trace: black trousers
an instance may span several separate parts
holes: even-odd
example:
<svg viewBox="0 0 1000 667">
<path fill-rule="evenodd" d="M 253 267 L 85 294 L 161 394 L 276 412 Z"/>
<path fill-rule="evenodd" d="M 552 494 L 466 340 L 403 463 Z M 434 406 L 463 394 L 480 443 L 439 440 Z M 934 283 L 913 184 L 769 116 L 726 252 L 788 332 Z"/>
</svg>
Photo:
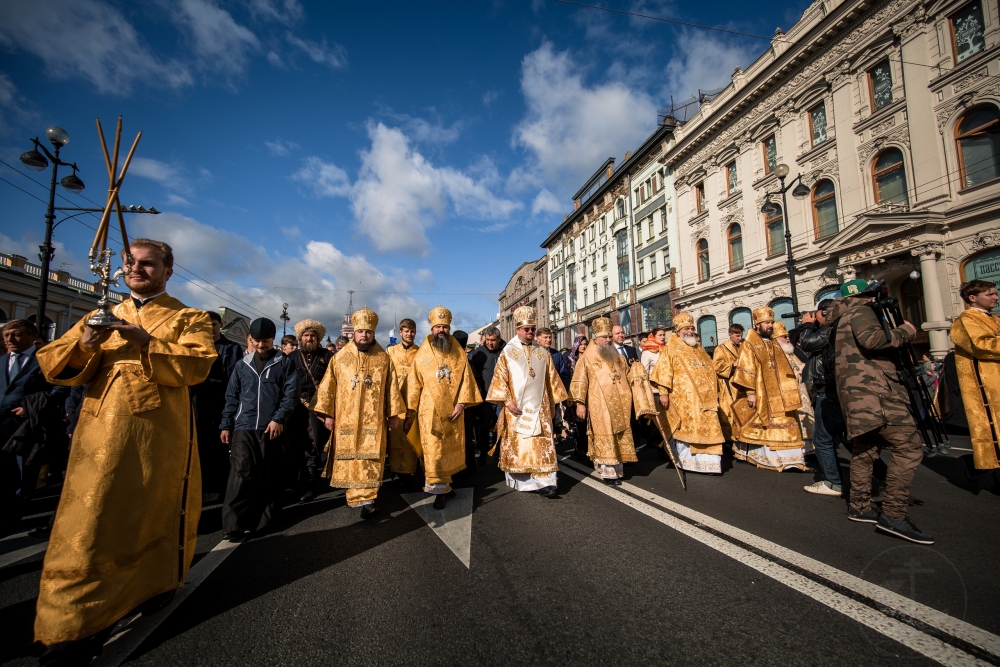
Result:
<svg viewBox="0 0 1000 667">
<path fill-rule="evenodd" d="M 281 467 L 284 436 L 272 441 L 263 431 L 238 430 L 233 432 L 230 447 L 230 470 L 222 513 L 224 532 L 263 530 L 277 522 L 281 507 Z"/>
<path fill-rule="evenodd" d="M 330 437 L 330 431 L 326 429 L 322 420 L 300 403 L 296 405 L 288 422 L 288 428 L 291 447 L 289 451 L 288 474 L 290 481 L 289 486 L 295 486 L 295 482 L 304 483 L 311 479 L 317 478 L 322 468 L 323 458 L 323 450 Z"/>
</svg>

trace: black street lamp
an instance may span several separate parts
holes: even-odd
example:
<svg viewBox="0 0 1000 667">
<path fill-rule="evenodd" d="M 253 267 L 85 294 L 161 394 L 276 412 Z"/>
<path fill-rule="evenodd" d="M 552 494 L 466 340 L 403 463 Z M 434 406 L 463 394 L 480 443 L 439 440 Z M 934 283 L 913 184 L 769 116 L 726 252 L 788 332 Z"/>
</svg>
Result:
<svg viewBox="0 0 1000 667">
<path fill-rule="evenodd" d="M 282 305 L 283 310 L 280 317 L 283 323 L 283 337 L 287 332 L 287 324 L 290 319 L 290 317 L 287 312 L 288 305 L 290 304 L 284 303 Z"/>
<path fill-rule="evenodd" d="M 61 184 L 66 189 L 77 193 L 83 191 L 84 183 L 76 176 L 77 164 L 64 162 L 59 159 L 60 149 L 69 143 L 70 137 L 64 129 L 56 126 L 46 129 L 46 136 L 54 148 L 54 154 L 49 152 L 37 137 L 32 139 L 35 148 L 22 154 L 19 159 L 26 167 L 34 171 L 44 171 L 51 160 L 52 170 L 48 205 L 46 215 L 46 230 L 43 244 L 40 246 L 41 274 L 40 288 L 36 316 L 36 324 L 42 336 L 47 338 L 44 324 L 47 299 L 48 283 L 50 263 L 54 255 L 54 249 L 51 242 L 55 212 L 55 194 L 58 166 L 72 167 L 73 172 L 62 179 Z"/>
<path fill-rule="evenodd" d="M 789 167 L 784 164 L 778 164 L 773 171 L 779 179 L 781 186 L 779 190 L 765 193 L 765 201 L 760 211 L 766 215 L 772 215 L 778 212 L 776 207 L 770 200 L 771 196 L 781 195 L 782 201 L 782 217 L 786 249 L 786 264 L 789 275 L 791 297 L 793 305 L 793 311 L 789 316 L 793 318 L 793 326 L 797 326 L 799 317 L 797 292 L 795 277 L 795 262 L 793 254 L 786 193 L 795 185 L 791 195 L 797 199 L 804 199 L 810 195 L 810 189 L 803 183 L 801 173 L 786 185 L 785 180 L 789 172 Z"/>
</svg>

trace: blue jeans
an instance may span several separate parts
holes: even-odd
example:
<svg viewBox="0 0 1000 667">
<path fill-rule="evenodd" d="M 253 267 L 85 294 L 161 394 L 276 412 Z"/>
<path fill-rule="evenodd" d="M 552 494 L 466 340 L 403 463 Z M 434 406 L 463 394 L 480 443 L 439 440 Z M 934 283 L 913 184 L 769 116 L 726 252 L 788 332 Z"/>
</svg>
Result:
<svg viewBox="0 0 1000 667">
<path fill-rule="evenodd" d="M 841 485 L 842 481 L 837 456 L 835 438 L 843 432 L 845 425 L 843 414 L 837 396 L 833 394 L 828 395 L 824 392 L 817 392 L 813 398 L 813 404 L 815 419 L 813 441 L 817 463 L 824 479 L 834 485 Z"/>
</svg>

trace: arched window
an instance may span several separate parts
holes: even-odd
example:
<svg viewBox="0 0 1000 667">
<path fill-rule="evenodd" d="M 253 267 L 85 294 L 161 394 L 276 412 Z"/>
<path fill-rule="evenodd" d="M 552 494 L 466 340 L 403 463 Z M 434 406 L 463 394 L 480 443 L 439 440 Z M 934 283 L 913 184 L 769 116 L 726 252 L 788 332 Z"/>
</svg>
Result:
<svg viewBox="0 0 1000 667">
<path fill-rule="evenodd" d="M 734 224 L 729 227 L 727 234 L 728 238 L 729 258 L 730 269 L 734 270 L 743 268 L 744 264 L 744 258 L 741 226 L 738 224 Z"/>
<path fill-rule="evenodd" d="M 956 126 L 956 139 L 963 189 L 997 178 L 1000 174 L 1000 110 L 991 105 L 973 108 L 964 115 Z"/>
<path fill-rule="evenodd" d="M 839 230 L 838 215 L 834 186 L 831 180 L 821 180 L 815 186 L 812 193 L 813 214 L 816 239 L 821 239 L 834 234 Z"/>
<path fill-rule="evenodd" d="M 918 335 L 922 332 L 921 326 L 926 320 L 922 287 L 922 283 L 920 279 L 906 278 L 900 286 L 900 302 L 903 318 L 912 323 L 917 327 Z"/>
<path fill-rule="evenodd" d="M 815 298 L 815 303 L 817 304 L 827 299 L 836 299 L 841 298 L 841 294 L 839 286 L 828 286 L 830 287 L 825 287 L 818 291 Z"/>
<path fill-rule="evenodd" d="M 718 344 L 718 340 L 717 325 L 714 316 L 704 316 L 699 319 L 697 325 L 698 334 L 701 338 L 701 344 L 710 354 Z"/>
<path fill-rule="evenodd" d="M 765 215 L 765 222 L 768 251 L 768 256 L 771 256 L 785 253 L 784 226 L 783 213 L 780 205 L 773 204 L 774 212 Z"/>
<path fill-rule="evenodd" d="M 707 281 L 710 277 L 710 271 L 709 252 L 707 240 L 703 239 L 698 241 L 696 248 L 697 250 L 697 260 L 699 281 Z"/>
<path fill-rule="evenodd" d="M 785 298 L 774 300 L 770 305 L 774 312 L 774 318 L 775 322 L 783 322 L 789 330 L 794 327 L 794 322 L 792 318 L 783 316 L 793 313 L 794 309 L 791 299 Z"/>
<path fill-rule="evenodd" d="M 739 308 L 730 312 L 729 318 L 730 324 L 739 324 L 743 326 L 745 331 L 747 331 L 752 328 L 752 311 L 748 308 Z"/>
<path fill-rule="evenodd" d="M 895 148 L 890 148 L 879 155 L 872 165 L 872 169 L 875 199 L 875 204 L 886 204 L 890 203 L 901 204 L 908 203 L 905 169 L 901 151 Z"/>
</svg>

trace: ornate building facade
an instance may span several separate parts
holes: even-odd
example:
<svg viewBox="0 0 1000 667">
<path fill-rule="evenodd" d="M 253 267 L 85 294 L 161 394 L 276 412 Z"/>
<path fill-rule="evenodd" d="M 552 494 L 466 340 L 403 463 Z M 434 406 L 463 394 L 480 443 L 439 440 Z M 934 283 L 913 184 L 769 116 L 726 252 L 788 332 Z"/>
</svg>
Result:
<svg viewBox="0 0 1000 667">
<path fill-rule="evenodd" d="M 752 308 L 767 302 L 781 315 L 811 308 L 826 296 L 839 295 L 838 284 L 853 277 L 885 279 L 907 317 L 919 327 L 917 347 L 940 357 L 949 350 L 948 327 L 963 307 L 958 295 L 959 284 L 971 278 L 1000 279 L 1000 19 L 996 0 L 922 2 L 915 0 L 816 0 L 787 33 L 776 32 L 770 48 L 745 71 L 736 70 L 728 87 L 675 132 L 676 141 L 662 159 L 676 190 L 679 263 L 679 306 L 695 314 L 704 345 L 711 348 L 732 321 L 748 325 Z M 786 221 L 794 261 L 798 303 L 792 304 L 785 233 Z"/>
<path fill-rule="evenodd" d="M 548 301 L 546 297 L 546 262 L 547 258 L 544 256 L 536 260 L 525 262 L 515 270 L 505 289 L 499 296 L 500 313 L 498 326 L 505 341 L 511 340 L 517 334 L 513 314 L 516 309 L 523 305 L 530 305 L 536 309 L 536 326 L 541 327 L 549 326 Z"/>
</svg>

